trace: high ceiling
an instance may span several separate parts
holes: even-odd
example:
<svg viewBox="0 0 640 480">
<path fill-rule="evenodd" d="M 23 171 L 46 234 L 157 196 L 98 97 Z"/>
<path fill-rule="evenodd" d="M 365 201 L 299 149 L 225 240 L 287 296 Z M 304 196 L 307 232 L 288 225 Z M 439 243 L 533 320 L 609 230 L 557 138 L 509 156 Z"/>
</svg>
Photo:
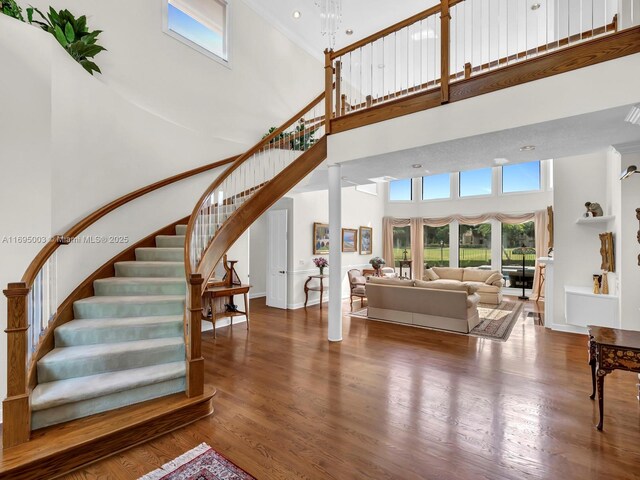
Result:
<svg viewBox="0 0 640 480">
<path fill-rule="evenodd" d="M 392 24 L 409 17 L 414 14 L 427 9 L 439 2 L 435 0 L 397 0 L 393 2 L 386 0 L 343 0 L 343 18 L 335 48 L 341 48 L 369 35 L 385 28 Z M 321 35 L 320 9 L 316 6 L 314 0 L 245 0 L 251 7 L 299 45 L 318 58 L 322 58 L 322 52 L 328 46 L 327 39 Z M 302 16 L 296 20 L 293 16 L 293 11 L 299 11 Z M 345 34 L 345 29 L 351 29 L 355 32 L 350 36 Z"/>
</svg>

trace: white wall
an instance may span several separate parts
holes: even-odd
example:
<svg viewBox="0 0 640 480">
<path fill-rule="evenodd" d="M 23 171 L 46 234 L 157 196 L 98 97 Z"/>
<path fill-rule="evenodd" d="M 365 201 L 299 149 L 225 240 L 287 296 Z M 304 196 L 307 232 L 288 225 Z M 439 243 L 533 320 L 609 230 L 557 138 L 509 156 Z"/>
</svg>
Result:
<svg viewBox="0 0 640 480">
<path fill-rule="evenodd" d="M 251 293 L 251 298 L 257 298 L 266 296 L 267 268 L 267 258 L 268 254 L 267 243 L 267 229 L 268 225 L 266 213 L 251 225 L 250 230 L 250 252 L 249 256 L 250 262 L 250 282 L 252 286 Z"/>
<path fill-rule="evenodd" d="M 590 225 L 576 224 L 576 220 L 586 212 L 584 203 L 588 201 L 600 203 L 606 215 L 612 212 L 608 199 L 607 179 L 611 176 L 607 174 L 607 151 L 592 154 L 554 159 L 554 318 L 554 323 L 562 328 L 566 327 L 564 293 L 564 285 L 592 287 L 592 275 L 601 273 L 601 262 L 599 232 L 612 231 L 616 227 L 612 224 L 598 224 Z M 616 287 L 616 276 L 610 273 L 609 279 L 612 289 Z"/>
<path fill-rule="evenodd" d="M 301 308 L 304 304 L 304 284 L 309 275 L 318 274 L 318 270 L 312 262 L 313 258 L 321 256 L 313 254 L 313 222 L 328 223 L 328 191 L 319 191 L 291 195 L 294 205 L 293 238 L 292 248 L 293 264 L 288 273 L 290 278 L 288 308 Z M 346 272 L 352 268 L 364 268 L 369 267 L 368 260 L 374 256 L 382 256 L 382 233 L 383 199 L 382 195 L 373 195 L 358 191 L 353 187 L 342 188 L 342 227 L 357 229 L 361 226 L 373 227 L 373 251 L 371 255 L 361 255 L 357 253 L 342 253 L 342 263 L 343 283 L 342 296 L 348 296 L 349 290 Z M 319 296 L 318 292 L 309 292 L 309 304 L 318 304 Z"/>
<path fill-rule="evenodd" d="M 619 236 L 616 248 L 617 264 L 619 268 L 621 295 L 620 312 L 621 328 L 635 330 L 640 330 L 640 280 L 640 267 L 638 263 L 638 256 L 640 252 L 640 245 L 637 239 L 637 233 L 640 227 L 636 215 L 635 209 L 640 207 L 640 175 L 636 174 L 622 181 L 616 180 L 620 187 L 621 200 L 617 219 Z M 624 170 L 630 165 L 640 166 L 640 144 L 632 144 L 615 146 L 620 153 L 616 155 L 620 162 L 619 172 Z"/>
</svg>

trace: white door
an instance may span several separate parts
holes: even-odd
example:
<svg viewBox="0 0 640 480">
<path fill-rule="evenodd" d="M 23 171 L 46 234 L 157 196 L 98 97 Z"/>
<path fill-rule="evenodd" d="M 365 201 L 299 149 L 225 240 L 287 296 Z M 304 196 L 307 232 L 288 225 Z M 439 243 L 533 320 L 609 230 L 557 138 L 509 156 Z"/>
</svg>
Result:
<svg viewBox="0 0 640 480">
<path fill-rule="evenodd" d="M 286 309 L 287 307 L 287 237 L 287 210 L 268 211 L 267 246 L 268 257 L 267 260 L 267 280 L 266 291 L 267 297 L 266 302 L 267 306 L 277 308 Z"/>
</svg>

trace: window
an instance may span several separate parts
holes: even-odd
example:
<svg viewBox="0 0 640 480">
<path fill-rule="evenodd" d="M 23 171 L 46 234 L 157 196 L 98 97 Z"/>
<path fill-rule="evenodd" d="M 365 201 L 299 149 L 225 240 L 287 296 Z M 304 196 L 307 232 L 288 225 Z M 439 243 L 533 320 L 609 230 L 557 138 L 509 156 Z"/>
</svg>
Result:
<svg viewBox="0 0 640 480">
<path fill-rule="evenodd" d="M 394 180 L 389 183 L 389 201 L 412 201 L 412 179 L 408 179 Z"/>
<path fill-rule="evenodd" d="M 396 261 L 403 260 L 406 252 L 406 258 L 411 260 L 411 243 L 410 226 L 403 227 L 393 227 L 393 242 L 394 258 L 392 263 L 387 259 L 385 259 L 387 262 L 386 266 L 395 267 Z"/>
<path fill-rule="evenodd" d="M 448 173 L 442 174 L 422 177 L 422 199 L 426 200 L 443 199 L 450 198 L 450 174 Z"/>
<path fill-rule="evenodd" d="M 492 167 L 487 168 L 460 172 L 459 176 L 460 182 L 460 190 L 459 188 L 460 197 L 464 197 L 484 195 L 488 195 L 492 193 Z"/>
<path fill-rule="evenodd" d="M 463 268 L 468 267 L 480 267 L 491 268 L 491 223 L 484 223 L 477 225 L 460 225 L 459 230 L 459 267 Z"/>
<path fill-rule="evenodd" d="M 449 224 L 441 227 L 436 227 L 424 226 L 424 262 L 430 267 L 434 266 L 443 267 L 449 267 L 449 233 L 450 231 Z"/>
<path fill-rule="evenodd" d="M 228 61 L 227 32 L 227 2 L 223 0 L 167 0 L 167 21 L 166 30 L 175 37 L 187 44 L 206 54 L 212 54 L 222 60 Z"/>
<path fill-rule="evenodd" d="M 507 287 L 514 287 L 521 288 L 524 277 L 525 288 L 532 288 L 535 265 L 535 253 L 525 254 L 525 270 L 523 276 L 522 267 L 522 262 L 523 256 L 514 250 L 522 246 L 535 248 L 535 234 L 534 221 L 512 225 L 506 224 L 502 224 L 502 273 L 505 278 Z"/>
<path fill-rule="evenodd" d="M 529 162 L 511 165 L 506 165 L 502 167 L 502 189 L 503 193 L 508 193 L 534 191 L 540 190 L 541 186 L 540 176 L 540 161 Z"/>
</svg>

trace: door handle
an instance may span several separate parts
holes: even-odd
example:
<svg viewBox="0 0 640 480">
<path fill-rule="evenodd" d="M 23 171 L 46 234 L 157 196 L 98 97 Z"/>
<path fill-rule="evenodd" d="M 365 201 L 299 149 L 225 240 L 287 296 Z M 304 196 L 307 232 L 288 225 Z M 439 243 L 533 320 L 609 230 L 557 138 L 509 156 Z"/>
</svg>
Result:
<svg viewBox="0 0 640 480">
<path fill-rule="evenodd" d="M 283 271 L 279 271 L 280 274 L 284 274 L 287 272 Z"/>
</svg>

